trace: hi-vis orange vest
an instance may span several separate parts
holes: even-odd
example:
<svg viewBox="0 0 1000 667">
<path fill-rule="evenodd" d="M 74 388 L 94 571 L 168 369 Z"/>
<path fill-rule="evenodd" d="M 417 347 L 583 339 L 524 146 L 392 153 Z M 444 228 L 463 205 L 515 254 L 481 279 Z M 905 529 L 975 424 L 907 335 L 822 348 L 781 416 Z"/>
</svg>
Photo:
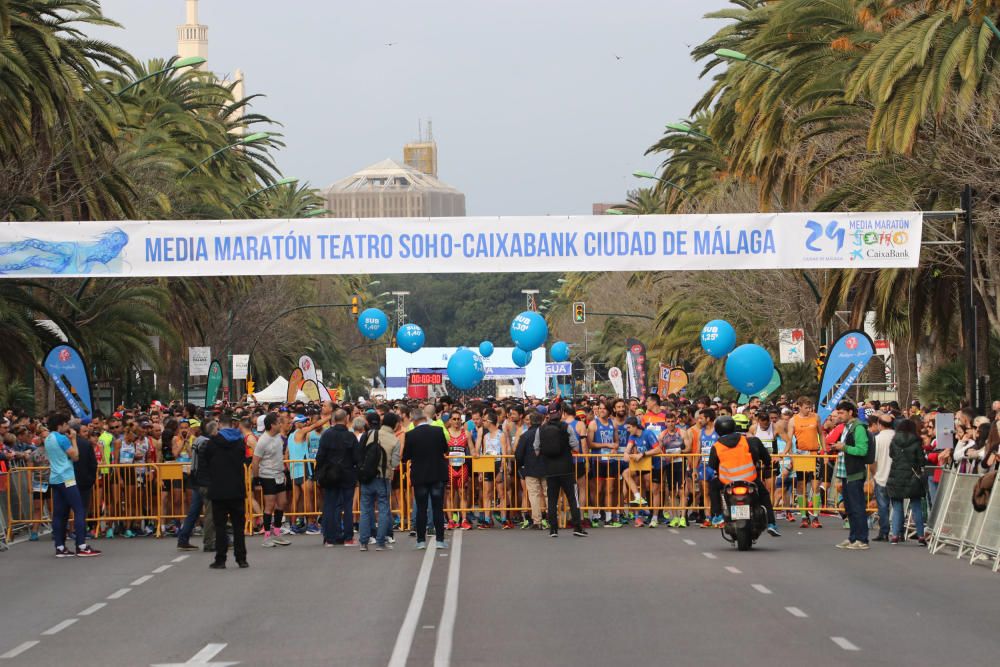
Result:
<svg viewBox="0 0 1000 667">
<path fill-rule="evenodd" d="M 721 443 L 715 443 L 716 452 L 719 459 L 719 469 L 718 474 L 721 482 L 726 483 L 737 481 L 752 481 L 756 479 L 757 473 L 751 453 L 748 441 L 745 436 L 741 436 L 740 440 L 735 447 L 729 447 Z"/>
</svg>

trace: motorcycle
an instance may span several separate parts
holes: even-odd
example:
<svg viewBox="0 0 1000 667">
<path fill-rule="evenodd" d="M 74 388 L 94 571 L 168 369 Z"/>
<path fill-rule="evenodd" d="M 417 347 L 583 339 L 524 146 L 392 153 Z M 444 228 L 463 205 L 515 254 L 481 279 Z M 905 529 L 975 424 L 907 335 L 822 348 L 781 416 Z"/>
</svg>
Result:
<svg viewBox="0 0 1000 667">
<path fill-rule="evenodd" d="M 760 501 L 755 484 L 737 480 L 726 485 L 723 490 L 723 497 L 725 505 L 724 515 L 726 520 L 721 530 L 723 538 L 736 546 L 739 551 L 748 551 L 767 527 L 766 512 Z"/>
</svg>

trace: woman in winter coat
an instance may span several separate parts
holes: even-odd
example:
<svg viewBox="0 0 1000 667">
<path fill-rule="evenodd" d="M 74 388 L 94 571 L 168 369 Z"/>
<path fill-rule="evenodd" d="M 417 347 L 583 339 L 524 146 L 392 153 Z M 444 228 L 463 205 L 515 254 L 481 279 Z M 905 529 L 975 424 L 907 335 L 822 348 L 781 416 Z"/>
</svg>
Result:
<svg viewBox="0 0 1000 667">
<path fill-rule="evenodd" d="M 926 462 L 921 440 L 917 433 L 916 424 L 907 418 L 900 423 L 890 445 L 891 466 L 886 487 L 892 508 L 891 526 L 893 531 L 889 542 L 896 545 L 903 540 L 903 500 L 910 499 L 910 507 L 917 530 L 919 544 L 925 544 L 922 499 L 925 494 L 923 478 L 923 468 Z"/>
</svg>

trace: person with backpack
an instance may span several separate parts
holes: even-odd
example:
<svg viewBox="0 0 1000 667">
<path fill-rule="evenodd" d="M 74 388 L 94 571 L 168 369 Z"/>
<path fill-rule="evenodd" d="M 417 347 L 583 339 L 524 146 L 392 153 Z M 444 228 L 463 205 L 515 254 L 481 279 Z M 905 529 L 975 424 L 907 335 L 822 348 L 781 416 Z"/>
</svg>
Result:
<svg viewBox="0 0 1000 667">
<path fill-rule="evenodd" d="M 834 421 L 845 425 L 840 440 L 832 445 L 832 449 L 838 452 L 835 468 L 834 476 L 840 480 L 843 491 L 845 510 L 847 514 L 850 528 L 849 538 L 837 544 L 837 548 L 855 550 L 869 550 L 869 531 L 867 517 L 867 504 L 864 487 L 867 473 L 866 466 L 874 462 L 876 449 L 870 441 L 869 433 L 865 425 L 857 418 L 857 409 L 854 404 L 848 401 L 841 401 L 833 412 Z"/>
<path fill-rule="evenodd" d="M 573 459 L 573 450 L 570 444 L 570 435 L 567 424 L 561 420 L 561 411 L 558 404 L 551 404 L 548 411 L 548 420 L 540 429 L 538 441 L 538 452 L 544 460 L 547 484 L 548 518 L 550 525 L 549 537 L 558 537 L 558 520 L 557 509 L 560 492 L 564 493 L 570 508 L 574 531 L 574 536 L 585 537 L 589 535 L 582 525 L 582 519 L 576 490 L 575 467 Z"/>
<path fill-rule="evenodd" d="M 333 414 L 334 426 L 326 430 L 321 437 L 316 456 L 316 470 L 317 482 L 323 490 L 322 529 L 324 547 L 353 545 L 353 511 L 354 494 L 357 481 L 357 467 L 360 460 L 360 444 L 348 427 L 348 413 L 343 409 L 337 409 Z"/>
<path fill-rule="evenodd" d="M 361 462 L 358 471 L 358 478 L 361 490 L 360 501 L 360 551 L 367 551 L 375 518 L 374 513 L 376 501 L 378 506 L 378 516 L 376 536 L 376 552 L 392 548 L 387 539 L 392 522 L 389 497 L 393 474 L 400 461 L 400 444 L 394 432 L 400 418 L 394 413 L 388 411 L 382 419 L 379 427 L 368 431 L 363 440 Z"/>
</svg>

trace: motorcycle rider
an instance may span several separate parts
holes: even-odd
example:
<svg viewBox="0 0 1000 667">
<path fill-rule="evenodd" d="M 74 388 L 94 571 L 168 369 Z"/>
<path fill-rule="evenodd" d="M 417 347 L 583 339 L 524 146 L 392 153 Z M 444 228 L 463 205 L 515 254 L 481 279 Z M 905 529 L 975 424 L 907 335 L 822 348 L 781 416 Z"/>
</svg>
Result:
<svg viewBox="0 0 1000 667">
<path fill-rule="evenodd" d="M 769 492 L 757 472 L 762 469 L 770 470 L 771 464 L 770 455 L 760 440 L 755 437 L 748 437 L 745 433 L 749 425 L 749 419 L 744 415 L 737 415 L 743 424 L 739 425 L 734 417 L 723 416 L 716 419 L 714 426 L 719 438 L 712 448 L 708 465 L 719 472 L 709 483 L 709 488 L 712 519 L 712 526 L 719 527 L 725 523 L 725 518 L 722 513 L 721 493 L 725 484 L 733 481 L 742 480 L 755 483 L 758 497 L 767 514 L 767 532 L 774 537 L 780 537 Z"/>
</svg>

